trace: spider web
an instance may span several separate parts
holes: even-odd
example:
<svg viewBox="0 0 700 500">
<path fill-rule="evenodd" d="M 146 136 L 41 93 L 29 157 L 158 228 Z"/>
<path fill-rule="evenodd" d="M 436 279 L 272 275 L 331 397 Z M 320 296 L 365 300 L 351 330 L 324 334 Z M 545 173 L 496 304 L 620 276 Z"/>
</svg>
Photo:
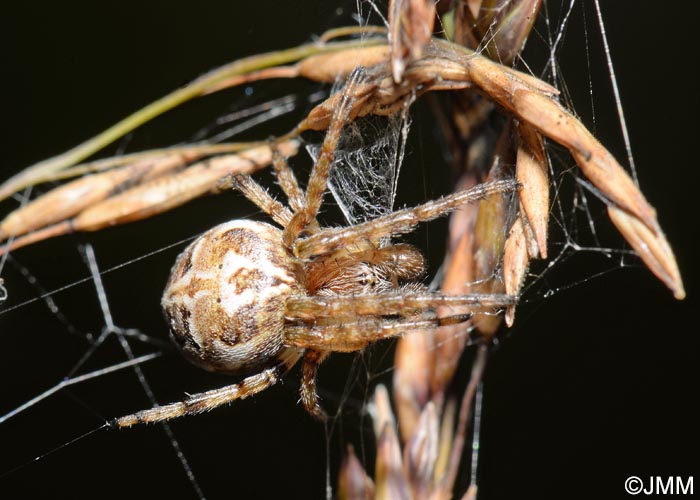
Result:
<svg viewBox="0 0 700 500">
<path fill-rule="evenodd" d="M 298 408 L 294 373 L 284 384 L 232 407 L 158 428 L 110 431 L 103 427 L 107 419 L 159 403 L 180 400 L 185 390 L 195 392 L 228 383 L 227 379 L 207 374 L 184 364 L 167 344 L 158 304 L 162 286 L 174 257 L 186 241 L 220 221 L 252 214 L 236 197 L 202 200 L 159 219 L 112 230 L 105 234 L 70 236 L 0 259 L 0 328 L 4 343 L 3 421 L 0 425 L 4 450 L 0 472 L 3 491 L 24 491 L 26 496 L 101 497 L 167 495 L 215 498 L 232 488 L 243 497 L 323 496 L 329 476 L 335 476 L 341 448 L 351 441 L 367 463 L 371 463 L 372 430 L 363 410 L 377 381 L 389 381 L 391 353 L 384 345 L 359 357 L 336 355 L 320 370 L 322 400 L 341 416 L 326 434 Z M 620 268 L 639 265 L 607 229 L 602 205 L 563 150 L 550 144 L 553 209 L 551 260 L 532 269 L 524 297 L 526 304 L 539 309 L 545 298 L 587 288 L 591 281 L 608 281 Z M 349 223 L 373 218 L 394 208 L 396 193 L 407 205 L 433 198 L 449 189 L 426 165 L 436 162 L 427 142 L 435 142 L 432 126 L 414 122 L 415 142 L 408 141 L 405 171 L 399 176 L 408 128 L 407 121 L 398 120 L 375 126 L 366 137 L 348 129 L 331 182 L 331 191 Z M 615 125 L 615 97 L 599 64 L 604 58 L 594 3 L 550 2 L 529 45 L 543 51 L 542 61 L 527 60 L 533 72 L 562 89 L 564 104 L 582 114 L 585 123 L 622 159 L 630 150 L 626 128 Z M 197 62 L 194 74 L 183 69 L 160 90 L 149 89 L 145 102 L 202 70 L 250 52 L 249 48 L 234 57 L 220 48 L 232 46 L 228 27 L 222 26 L 206 30 L 218 41 L 199 44 L 193 32 L 183 34 L 191 43 L 177 46 L 188 53 L 213 53 L 207 63 Z M 303 31 L 293 17 L 283 19 L 297 34 L 282 44 L 275 38 L 255 52 L 298 43 L 330 26 L 320 13 L 301 17 L 310 26 Z M 136 150 L 150 141 L 179 140 L 193 129 L 189 124 L 186 132 L 147 127 L 120 147 Z M 369 2 L 348 2 L 335 20 L 358 13 L 363 22 L 377 22 L 377 13 Z M 184 114 L 185 120 L 219 113 L 223 102 L 216 98 Z M 121 117 L 123 110 L 111 117 L 84 118 L 94 132 Z M 58 131 L 53 143 L 58 150 L 87 136 L 84 129 L 73 139 Z M 272 85 L 250 90 L 262 95 L 259 103 L 280 95 Z M 213 12 L 197 14 L 208 24 L 232 7 L 221 5 Z M 528 307 L 518 320 L 517 334 L 532 327 Z M 441 260 L 437 246 L 429 242 L 428 258 L 435 264 Z M 101 85 L 81 82 L 79 100 Z M 577 51 L 578 63 L 572 69 L 562 51 Z M 166 26 L 189 25 L 160 16 L 155 17 Z M 499 418 L 485 411 L 484 426 Z M 211 138 L 221 131 L 207 126 L 204 133 Z M 16 197 L 14 204 L 26 202 L 32 192 Z M 312 95 L 315 89 L 303 88 L 293 95 Z M 422 233 L 423 245 L 439 236 Z M 254 11 L 242 17 L 249 22 L 261 14 Z M 294 98 L 289 109 L 307 106 Z M 588 83 L 583 92 L 572 85 L 581 81 Z M 512 359 L 505 344 L 502 359 Z M 42 112 L 48 114 L 49 104 L 41 102 Z M 143 77 L 155 70 L 138 69 Z"/>
<path fill-rule="evenodd" d="M 336 151 L 333 167 L 329 180 L 329 188 L 348 224 L 357 224 L 391 213 L 395 201 L 397 185 L 403 160 L 405 145 L 410 125 L 407 115 L 398 114 L 383 120 L 368 118 L 351 124 L 344 129 L 341 143 Z M 310 147 L 309 151 L 313 159 L 317 158 L 318 147 Z"/>
</svg>

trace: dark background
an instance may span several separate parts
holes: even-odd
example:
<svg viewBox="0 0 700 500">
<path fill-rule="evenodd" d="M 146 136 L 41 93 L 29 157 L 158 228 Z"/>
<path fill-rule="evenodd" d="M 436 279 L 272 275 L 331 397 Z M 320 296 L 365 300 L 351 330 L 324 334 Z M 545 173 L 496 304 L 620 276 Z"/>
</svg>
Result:
<svg viewBox="0 0 700 500">
<path fill-rule="evenodd" d="M 514 331 L 504 336 L 491 360 L 486 378 L 480 463 L 480 498 L 509 498 L 531 492 L 541 498 L 591 496 L 624 499 L 623 482 L 629 475 L 688 475 L 697 470 L 697 328 L 693 323 L 697 291 L 696 157 L 698 102 L 693 16 L 648 1 L 606 2 L 603 8 L 641 185 L 677 253 L 689 298 L 680 303 L 634 259 L 619 267 L 620 255 L 580 252 L 549 271 L 527 294 Z M 111 5 L 84 2 L 15 4 L 3 13 L 0 32 L 3 112 L 0 175 L 3 179 L 27 165 L 71 147 L 133 111 L 208 70 L 238 57 L 299 44 L 331 27 L 350 23 L 355 1 L 342 2 L 339 9 L 327 2 L 142 2 L 124 1 Z M 371 465 L 373 436 L 367 421 L 358 417 L 366 388 L 365 371 L 376 374 L 391 360 L 389 346 L 382 346 L 362 358 L 336 355 L 321 370 L 320 385 L 326 406 L 336 408 L 348 382 L 354 387 L 329 440 L 297 404 L 298 375 L 254 398 L 205 415 L 173 422 L 172 427 L 204 493 L 208 498 L 323 498 L 327 455 L 332 478 L 336 476 L 339 451 L 350 441 Z M 72 443 L 68 442 L 114 417 L 150 406 L 132 372 L 122 371 L 72 388 L 43 402 L 0 426 L 0 490 L 4 498 L 103 498 L 161 496 L 188 498 L 196 496 L 163 432 L 157 426 L 118 432 L 101 431 Z M 79 332 L 76 336 L 40 300 L 0 315 L 2 342 L 0 413 L 5 413 L 60 381 L 89 347 L 80 334 L 99 333 L 103 319 L 90 281 L 53 296 L 69 324 Z M 239 196 L 229 195 L 201 200 L 155 219 L 94 234 L 69 236 L 17 252 L 16 260 L 27 267 L 45 290 L 52 290 L 89 276 L 77 246 L 91 241 L 103 271 L 200 233 L 216 223 L 255 213 Z M 620 160 L 625 156 L 591 1 L 575 8 L 558 60 L 576 111 Z M 107 273 L 103 278 L 116 324 L 167 338 L 157 302 L 170 267 L 182 244 Z M 185 140 L 242 101 L 242 89 L 188 105 L 139 130 L 110 151 L 134 151 Z M 418 203 L 448 190 L 431 125 L 419 106 L 400 194 L 400 203 Z M 171 350 L 143 367 L 160 402 L 181 400 L 182 394 L 224 385 L 229 380 L 189 367 Z M 38 295 L 10 262 L 2 273 L 10 295 L 6 308 Z M 419 230 L 415 237 L 435 266 L 441 259 L 444 223 Z M 294 91 L 307 92 L 317 86 L 274 82 L 256 87 L 251 99 L 256 103 Z M 121 361 L 124 356 L 113 338 L 81 369 L 82 373 Z M 599 238 L 605 246 L 624 248 L 599 206 L 594 203 L 593 214 Z M 300 113 L 251 132 L 248 137 L 261 137 L 290 128 Z M 528 49 L 537 68 L 544 24 Z M 592 119 L 589 82 L 594 88 L 595 124 Z M 391 380 L 386 374 L 372 378 L 370 386 Z M 585 56 L 584 5 L 590 61 Z M 5 214 L 17 203 L 10 201 L 0 207 Z M 134 344 L 138 355 L 153 349 Z M 552 245 L 564 241 L 555 231 Z M 56 450 L 35 463 L 32 458 Z M 544 290 L 558 291 L 544 299 Z"/>
</svg>

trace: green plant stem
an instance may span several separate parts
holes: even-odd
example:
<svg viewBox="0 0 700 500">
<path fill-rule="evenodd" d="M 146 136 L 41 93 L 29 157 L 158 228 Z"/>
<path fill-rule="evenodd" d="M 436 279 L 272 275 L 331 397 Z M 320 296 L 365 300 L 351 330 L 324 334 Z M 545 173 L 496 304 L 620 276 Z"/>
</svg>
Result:
<svg viewBox="0 0 700 500">
<path fill-rule="evenodd" d="M 189 84 L 155 101 L 125 118 L 106 130 L 69 150 L 61 154 L 39 162 L 27 168 L 0 185 L 0 201 L 24 188 L 44 181 L 48 177 L 85 159 L 143 124 L 191 99 L 206 93 L 209 88 L 226 79 L 259 70 L 299 61 L 309 56 L 385 43 L 383 38 L 368 38 L 370 39 L 324 43 L 309 43 L 292 48 L 243 58 L 216 69 L 200 77 Z"/>
</svg>

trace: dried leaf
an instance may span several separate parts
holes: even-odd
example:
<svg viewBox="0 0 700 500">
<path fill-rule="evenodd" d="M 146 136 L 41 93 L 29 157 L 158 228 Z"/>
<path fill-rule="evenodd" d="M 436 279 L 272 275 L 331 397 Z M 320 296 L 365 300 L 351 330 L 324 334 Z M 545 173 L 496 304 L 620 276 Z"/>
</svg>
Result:
<svg viewBox="0 0 700 500">
<path fill-rule="evenodd" d="M 530 259 L 527 240 L 525 234 L 523 218 L 518 217 L 512 226 L 505 244 L 503 267 L 503 275 L 506 294 L 518 296 L 527 271 L 528 265 Z M 515 305 L 511 305 L 506 308 L 505 321 L 509 327 L 514 323 Z"/>
<path fill-rule="evenodd" d="M 450 239 L 448 243 L 448 255 L 445 260 L 445 274 L 441 288 L 442 293 L 458 295 L 470 292 L 469 284 L 474 281 L 474 264 L 473 260 L 474 232 L 479 205 L 475 203 L 461 207 L 451 216 L 449 228 Z M 470 322 L 456 325 L 445 326 L 436 330 L 433 335 L 434 339 L 432 369 L 430 384 L 432 394 L 431 399 L 440 407 L 446 389 L 453 377 L 465 346 L 468 340 L 468 333 L 472 326 Z M 456 189 L 466 189 L 476 184 L 474 178 L 466 175 L 458 185 Z M 446 315 L 450 312 L 438 309 L 438 315 Z"/>
<path fill-rule="evenodd" d="M 396 432 L 394 416 L 391 410 L 390 402 L 387 390 L 383 385 L 379 385 L 376 390 L 370 410 L 373 420 L 377 442 L 377 456 L 375 468 L 376 500 L 411 499 L 408 480 L 404 471 L 399 441 Z"/>
<path fill-rule="evenodd" d="M 477 485 L 473 484 L 471 485 L 470 485 L 467 491 L 462 498 L 462 500 L 476 500 L 478 491 Z"/>
<path fill-rule="evenodd" d="M 653 273 L 672 290 L 676 299 L 681 300 L 685 298 L 685 292 L 679 270 L 672 251 L 665 237 L 659 228 L 658 233 L 653 232 L 637 218 L 614 206 L 608 206 L 609 217 L 628 242 Z"/>
<path fill-rule="evenodd" d="M 407 500 L 411 499 L 409 484 L 404 472 L 402 463 L 400 447 L 395 428 L 387 424 L 379 435 L 377 442 L 377 456 L 375 472 L 376 491 L 375 499 L 380 500 Z"/>
<path fill-rule="evenodd" d="M 547 161 L 541 136 L 528 124 L 520 123 L 518 127 L 519 136 L 519 143 L 516 164 L 516 177 L 521 186 L 519 194 L 520 202 L 531 228 L 534 233 L 541 258 L 547 258 L 547 240 L 549 213 L 549 185 Z"/>
<path fill-rule="evenodd" d="M 406 442 L 414 433 L 424 407 L 429 400 L 430 382 L 430 375 L 432 368 L 432 336 L 430 331 L 417 331 L 405 335 L 398 340 L 395 354 L 393 382 L 393 397 L 397 412 L 402 442 Z"/>
<path fill-rule="evenodd" d="M 375 489 L 373 481 L 367 474 L 363 466 L 357 458 L 351 445 L 348 445 L 345 455 L 341 464 L 338 476 L 338 500 L 369 500 L 375 497 Z"/>
<path fill-rule="evenodd" d="M 512 220 L 511 197 L 504 193 L 490 196 L 481 201 L 474 231 L 474 275 L 475 283 L 470 287 L 473 292 L 484 293 L 505 293 L 500 268 L 502 261 L 506 235 L 505 230 Z M 511 122 L 503 130 L 494 152 L 494 159 L 489 172 L 487 180 L 503 179 L 513 175 L 512 166 L 515 162 L 515 148 L 512 134 L 514 129 Z M 481 334 L 488 336 L 494 335 L 501 323 L 501 316 L 487 315 L 476 315 L 472 321 Z"/>
<path fill-rule="evenodd" d="M 404 452 L 404 466 L 415 498 L 426 498 L 433 487 L 434 469 L 438 457 L 439 431 L 437 411 L 434 404 L 430 402 L 425 407 L 421 415 L 420 420 L 411 438 L 406 444 Z"/>
<path fill-rule="evenodd" d="M 451 397 L 447 399 L 443 407 L 442 418 L 440 425 L 440 430 L 438 454 L 434 468 L 434 476 L 437 483 L 445 474 L 447 470 L 454 440 L 454 436 L 455 422 L 457 414 L 457 404 L 455 399 Z"/>
<path fill-rule="evenodd" d="M 477 32 L 476 36 L 481 40 L 490 58 L 505 65 L 511 65 L 516 58 L 522 51 L 527 40 L 542 2 L 541 0 L 484 0 L 481 5 L 475 28 Z"/>
<path fill-rule="evenodd" d="M 435 0 L 391 0 L 389 7 L 389 39 L 391 51 L 390 56 L 392 75 L 395 83 L 400 83 L 406 66 L 410 61 L 419 59 L 422 55 L 424 48 L 428 43 L 432 35 L 435 18 Z"/>
</svg>

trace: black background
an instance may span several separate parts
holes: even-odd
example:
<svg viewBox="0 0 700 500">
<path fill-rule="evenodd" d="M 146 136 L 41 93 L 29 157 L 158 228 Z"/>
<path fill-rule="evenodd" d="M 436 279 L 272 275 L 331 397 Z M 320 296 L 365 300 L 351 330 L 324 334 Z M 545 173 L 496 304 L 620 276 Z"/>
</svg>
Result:
<svg viewBox="0 0 700 500">
<path fill-rule="evenodd" d="M 480 465 L 481 498 L 598 496 L 624 499 L 623 482 L 628 475 L 688 475 L 697 470 L 697 327 L 693 323 L 696 300 L 697 172 L 698 91 L 693 16 L 647 0 L 638 2 L 606 2 L 603 8 L 641 185 L 677 253 L 689 298 L 679 303 L 640 265 L 619 267 L 619 253 L 610 258 L 583 252 L 548 272 L 520 312 L 516 326 L 493 355 L 486 378 Z M 0 177 L 6 178 L 24 166 L 67 149 L 205 71 L 239 57 L 302 43 L 331 27 L 348 23 L 356 2 L 347 0 L 338 10 L 328 2 L 121 2 L 109 5 L 86 2 L 16 4 L 3 13 L 0 33 L 3 113 Z M 111 418 L 149 406 L 132 373 L 123 371 L 81 385 L 41 403 L 0 426 L 0 491 L 3 498 L 100 498 L 195 495 L 164 434 L 156 427 L 117 432 L 99 431 L 33 463 L 32 458 L 57 448 Z M 367 422 L 357 417 L 365 388 L 360 376 L 331 438 L 296 405 L 297 376 L 293 373 L 283 385 L 229 408 L 171 424 L 203 492 L 210 498 L 323 498 L 328 443 L 331 477 L 335 477 L 340 449 L 350 441 L 371 462 L 373 437 Z M 69 236 L 17 252 L 16 256 L 48 291 L 89 276 L 76 247 L 91 241 L 103 271 L 199 233 L 214 224 L 238 216 L 258 215 L 236 195 L 201 200 L 155 219 L 94 234 Z M 2 346 L 0 413 L 4 413 L 60 381 L 88 347 L 84 340 L 74 335 L 39 301 L 0 315 Z M 625 157 L 591 2 L 585 1 L 591 70 L 587 61 L 581 4 L 575 9 L 558 59 L 576 111 L 620 160 Z M 166 338 L 157 302 L 171 264 L 181 244 L 103 276 L 116 324 Z M 128 152 L 183 141 L 235 105 L 241 106 L 242 89 L 196 102 L 145 127 L 117 146 Z M 449 189 L 439 167 L 443 162 L 422 114 L 414 123 L 414 137 L 400 190 L 400 203 L 417 203 Z M 226 379 L 191 368 L 170 352 L 143 368 L 160 402 L 179 400 L 183 394 L 226 384 Z M 336 355 L 322 368 L 320 383 L 326 405 L 336 407 L 354 368 L 365 363 L 375 373 L 391 359 L 387 345 L 361 359 Z M 103 319 L 90 281 L 53 296 L 58 306 L 77 331 L 98 333 Z M 3 270 L 11 307 L 37 295 L 10 263 Z M 435 265 L 440 260 L 443 225 L 435 224 L 414 236 Z M 274 82 L 255 87 L 254 102 L 317 87 L 302 83 Z M 113 339 L 81 371 L 89 371 L 124 359 Z M 604 245 L 623 248 L 598 204 L 592 211 Z M 250 134 L 257 138 L 291 127 L 293 116 Z M 595 124 L 588 94 L 589 74 L 594 88 Z M 529 49 L 535 62 L 542 44 L 534 37 Z M 560 290 L 545 300 L 540 290 Z M 0 208 L 5 214 L 16 202 L 4 202 Z M 153 349 L 136 345 L 137 354 Z"/>
</svg>

